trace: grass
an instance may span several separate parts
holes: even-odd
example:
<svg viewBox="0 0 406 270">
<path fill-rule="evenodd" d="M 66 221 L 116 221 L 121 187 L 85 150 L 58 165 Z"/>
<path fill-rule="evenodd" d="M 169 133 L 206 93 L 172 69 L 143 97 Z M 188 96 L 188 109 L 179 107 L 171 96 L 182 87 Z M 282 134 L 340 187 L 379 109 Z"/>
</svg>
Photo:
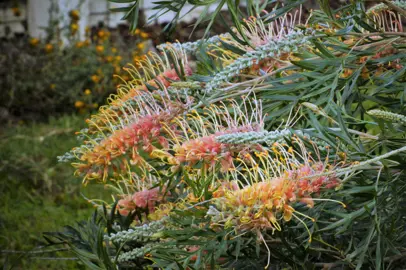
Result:
<svg viewBox="0 0 406 270">
<path fill-rule="evenodd" d="M 93 211 L 92 206 L 81 196 L 81 192 L 90 197 L 106 197 L 106 193 L 101 185 L 89 185 L 85 190 L 81 185 L 81 180 L 73 177 L 74 169 L 68 164 L 58 163 L 56 158 L 78 144 L 73 133 L 84 126 L 83 116 L 65 116 L 58 119 L 51 119 L 46 123 L 15 126 L 5 126 L 0 133 L 0 251 L 0 264 L 4 264 L 6 269 L 84 269 L 80 262 L 71 260 L 56 260 L 43 257 L 73 257 L 69 252 L 44 254 L 4 253 L 9 251 L 22 252 L 35 250 L 46 244 L 41 232 L 61 230 L 64 225 L 72 225 L 77 221 L 87 219 Z"/>
</svg>

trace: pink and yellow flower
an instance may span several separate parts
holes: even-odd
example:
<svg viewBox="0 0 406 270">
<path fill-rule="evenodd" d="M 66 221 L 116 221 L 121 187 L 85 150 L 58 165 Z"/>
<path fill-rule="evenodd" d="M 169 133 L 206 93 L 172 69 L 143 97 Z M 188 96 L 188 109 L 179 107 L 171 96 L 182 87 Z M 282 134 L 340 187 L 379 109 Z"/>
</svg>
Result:
<svg viewBox="0 0 406 270">
<path fill-rule="evenodd" d="M 147 189 L 140 191 L 136 192 L 132 195 L 127 195 L 123 197 L 124 198 L 118 201 L 117 208 L 121 215 L 127 215 L 131 212 L 137 209 L 146 210 L 150 213 L 153 213 L 155 210 L 155 206 L 164 199 L 162 195 L 163 192 L 160 192 L 159 187 L 151 189 Z"/>
</svg>

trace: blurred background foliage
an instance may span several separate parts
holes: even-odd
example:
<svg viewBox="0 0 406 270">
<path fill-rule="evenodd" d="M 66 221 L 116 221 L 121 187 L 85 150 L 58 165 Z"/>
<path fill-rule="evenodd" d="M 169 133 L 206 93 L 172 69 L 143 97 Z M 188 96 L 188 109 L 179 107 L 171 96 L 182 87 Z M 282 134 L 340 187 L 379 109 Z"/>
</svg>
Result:
<svg viewBox="0 0 406 270">
<path fill-rule="evenodd" d="M 2 251 L 0 264 L 7 262 L 8 269 L 14 265 L 16 269 L 56 269 L 61 266 L 65 269 L 79 269 L 75 261 L 39 260 L 30 258 L 37 257 L 30 254 L 14 253 L 14 251 L 24 252 L 44 245 L 42 232 L 58 228 L 63 225 L 68 224 L 79 218 L 86 218 L 93 210 L 80 194 L 80 180 L 73 178 L 71 168 L 64 164 L 57 163 L 56 156 L 75 145 L 76 140 L 72 135 L 73 130 L 81 127 L 82 123 L 81 118 L 73 115 L 59 118 L 51 118 L 48 123 L 9 126 L 0 133 L 0 177 L 1 181 L 0 190 L 0 229 L 1 233 L 0 240 L 0 246 Z M 95 187 L 90 190 L 102 197 L 103 190 Z"/>
<path fill-rule="evenodd" d="M 45 119 L 50 115 L 77 112 L 84 113 L 97 109 L 108 96 L 115 91 L 115 87 L 122 79 L 129 80 L 128 76 L 121 68 L 143 54 L 147 48 L 148 34 L 138 30 L 138 34 L 126 39 L 117 33 L 113 33 L 101 24 L 97 27 L 87 28 L 85 40 L 79 38 L 77 21 L 80 15 L 76 9 L 70 12 L 71 21 L 69 25 L 62 28 L 56 23 L 51 20 L 47 29 L 47 37 L 41 40 L 36 38 L 24 37 L 17 37 L 11 40 L 3 40 L 0 44 L 0 71 L 2 92 L 0 93 L 1 119 L 6 122 L 14 119 L 25 120 L 40 120 Z M 59 37 L 58 32 L 63 32 L 64 41 Z M 117 75 L 121 75 L 121 79 Z"/>
</svg>

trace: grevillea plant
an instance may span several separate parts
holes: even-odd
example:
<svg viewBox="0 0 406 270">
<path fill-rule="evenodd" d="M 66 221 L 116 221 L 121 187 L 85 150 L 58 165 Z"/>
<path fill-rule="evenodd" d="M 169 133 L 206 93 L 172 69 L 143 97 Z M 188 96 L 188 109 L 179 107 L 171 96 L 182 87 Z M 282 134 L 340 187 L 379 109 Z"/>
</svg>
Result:
<svg viewBox="0 0 406 270">
<path fill-rule="evenodd" d="M 126 68 L 133 81 L 125 82 L 98 113 L 87 120 L 88 128 L 77 133 L 83 143 L 59 159 L 72 163 L 84 183 L 100 183 L 111 189 L 114 201 L 88 198 L 98 208 L 93 219 L 63 233 L 48 234 L 67 243 L 87 266 L 94 269 L 400 269 L 406 264 L 406 237 L 404 224 L 406 219 L 406 109 L 405 105 L 406 35 L 403 31 L 406 11 L 404 1 L 386 2 L 367 9 L 364 1 L 354 1 L 333 11 L 326 1 L 320 1 L 321 8 L 305 15 L 299 1 L 280 6 L 247 2 L 250 16 L 240 19 L 241 11 L 229 1 L 187 1 L 194 5 L 229 4 L 235 28 L 228 33 L 193 42 L 158 45 L 159 53 L 150 53 L 136 65 Z M 181 11 L 180 5 L 156 2 L 157 9 Z"/>
</svg>

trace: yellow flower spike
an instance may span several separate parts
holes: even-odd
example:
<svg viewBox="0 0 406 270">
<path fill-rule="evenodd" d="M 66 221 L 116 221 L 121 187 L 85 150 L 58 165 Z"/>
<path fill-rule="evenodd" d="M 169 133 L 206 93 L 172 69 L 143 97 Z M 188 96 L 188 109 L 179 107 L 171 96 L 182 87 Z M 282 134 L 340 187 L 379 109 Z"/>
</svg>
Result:
<svg viewBox="0 0 406 270">
<path fill-rule="evenodd" d="M 84 92 L 85 95 L 91 95 L 91 90 L 90 89 L 86 89 Z"/>
</svg>

